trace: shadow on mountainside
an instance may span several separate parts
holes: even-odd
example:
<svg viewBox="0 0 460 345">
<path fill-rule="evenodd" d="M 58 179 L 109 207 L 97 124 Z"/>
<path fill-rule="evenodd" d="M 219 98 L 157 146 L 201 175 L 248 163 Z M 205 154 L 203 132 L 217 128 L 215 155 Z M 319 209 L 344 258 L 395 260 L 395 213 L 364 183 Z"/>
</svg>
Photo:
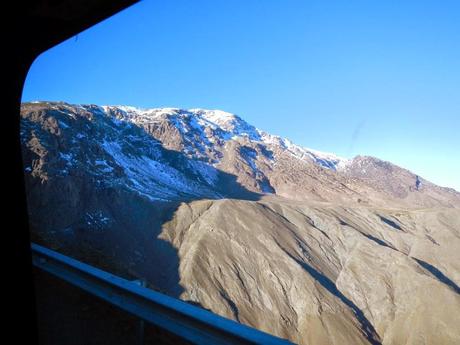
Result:
<svg viewBox="0 0 460 345">
<path fill-rule="evenodd" d="M 403 229 L 395 222 L 385 217 L 379 215 L 380 220 L 387 225 L 397 230 L 398 230 L 402 231 Z"/>
<path fill-rule="evenodd" d="M 80 260 L 129 279 L 141 279 L 147 281 L 147 286 L 174 297 L 179 297 L 183 290 L 180 285 L 178 252 L 171 243 L 159 238 L 163 225 L 171 220 L 181 203 L 205 199 L 235 198 L 247 200 L 259 200 L 261 195 L 247 189 L 239 183 L 234 175 L 209 167 L 217 175 L 216 185 L 210 185 L 193 167 L 196 161 L 177 151 L 166 149 L 142 127 L 122 124 L 116 131 L 107 118 L 102 117 L 97 121 L 79 114 L 74 122 L 68 121 L 68 116 L 64 111 L 46 110 L 23 112 L 21 137 L 28 139 L 23 141 L 23 166 L 35 168 L 25 173 L 25 180 L 32 240 Z M 151 149 L 159 149 L 161 162 L 180 171 L 191 181 L 203 187 L 196 196 L 171 184 L 172 197 L 167 200 L 152 200 L 127 185 L 113 181 L 132 181 L 129 175 L 124 174 L 122 163 L 111 160 L 120 166 L 107 173 L 98 174 L 89 162 L 98 160 L 107 161 L 109 157 L 102 147 L 102 143 L 121 133 L 117 138 L 123 146 L 121 152 L 130 159 L 149 155 Z M 70 151 L 78 164 L 66 166 L 67 174 L 62 174 L 62 155 L 68 156 Z M 88 139 L 74 141 L 84 130 Z M 60 130 L 59 123 L 67 121 L 66 130 Z M 169 185 L 160 185 L 163 190 Z"/>
<path fill-rule="evenodd" d="M 163 225 L 172 219 L 176 210 L 182 202 L 188 202 L 208 198 L 200 197 L 189 197 L 168 202 L 160 201 L 152 201 L 130 190 L 113 187 L 96 188 L 94 181 L 88 181 L 84 178 L 67 176 L 69 177 L 51 179 L 42 183 L 29 180 L 27 184 L 27 194 L 32 240 L 88 263 L 122 276 L 128 279 L 141 279 L 146 281 L 150 287 L 174 297 L 179 297 L 183 290 L 179 283 L 179 259 L 177 251 L 169 242 L 159 238 Z M 258 200 L 260 195 L 247 190 L 236 182 L 236 177 L 222 172 L 221 180 L 225 182 L 229 192 L 221 197 L 238 198 L 248 200 Z"/>
<path fill-rule="evenodd" d="M 163 225 L 171 220 L 181 203 L 197 200 L 218 198 L 192 197 L 167 202 L 161 201 L 152 201 L 132 191 L 121 188 L 110 187 L 99 189 L 92 183 L 87 184 L 79 178 L 65 178 L 51 179 L 44 183 L 28 183 L 27 193 L 32 239 L 55 250 L 129 279 L 141 279 L 146 281 L 150 287 L 174 297 L 179 297 L 183 290 L 179 283 L 179 259 L 177 251 L 168 241 L 159 238 Z M 258 200 L 260 195 L 247 190 L 236 182 L 236 177 L 223 173 L 222 177 L 231 193 L 221 196 L 249 200 Z M 97 216 L 103 219 L 108 218 L 108 222 L 98 222 Z"/>
<path fill-rule="evenodd" d="M 434 266 L 420 259 L 419 259 L 412 257 L 416 262 L 426 270 L 435 278 L 452 289 L 458 294 L 460 294 L 460 287 L 453 281 L 442 272 Z"/>
</svg>

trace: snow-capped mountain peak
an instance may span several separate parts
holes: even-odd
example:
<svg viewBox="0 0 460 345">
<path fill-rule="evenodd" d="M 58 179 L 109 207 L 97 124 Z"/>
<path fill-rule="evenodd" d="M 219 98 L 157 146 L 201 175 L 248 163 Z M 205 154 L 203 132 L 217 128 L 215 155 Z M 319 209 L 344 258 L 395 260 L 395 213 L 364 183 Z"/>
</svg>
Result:
<svg viewBox="0 0 460 345">
<path fill-rule="evenodd" d="M 103 106 L 104 112 L 121 120 L 129 121 L 138 125 L 150 127 L 155 124 L 159 125 L 165 121 L 171 123 L 180 133 L 183 144 L 182 150 L 191 157 L 203 159 L 207 151 L 216 152 L 216 146 L 221 146 L 231 140 L 244 140 L 245 138 L 254 143 L 258 143 L 272 147 L 285 150 L 297 158 L 309 160 L 327 169 L 337 170 L 345 166 L 348 160 L 329 153 L 322 152 L 297 145 L 285 138 L 267 133 L 246 122 L 238 115 L 220 110 L 211 110 L 199 108 L 190 109 L 170 108 L 157 108 L 145 109 L 129 106 Z M 216 163 L 217 159 L 210 159 L 209 162 Z"/>
<path fill-rule="evenodd" d="M 236 115 L 231 113 L 220 110 L 210 110 L 198 108 L 194 108 L 196 109 L 189 109 L 188 112 L 195 114 L 200 116 L 206 120 L 219 126 L 225 126 L 234 121 L 237 117 Z"/>
</svg>

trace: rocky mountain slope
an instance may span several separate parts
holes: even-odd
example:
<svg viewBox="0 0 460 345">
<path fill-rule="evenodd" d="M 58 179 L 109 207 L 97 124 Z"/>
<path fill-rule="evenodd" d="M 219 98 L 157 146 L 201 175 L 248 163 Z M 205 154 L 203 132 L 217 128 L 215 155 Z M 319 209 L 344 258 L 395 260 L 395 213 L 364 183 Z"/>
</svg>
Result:
<svg viewBox="0 0 460 345">
<path fill-rule="evenodd" d="M 22 104 L 21 134 L 30 219 L 33 239 L 68 254 L 126 276 L 146 279 L 151 287 L 202 306 L 217 313 L 302 344 L 456 344 L 460 341 L 460 193 L 452 189 L 439 187 L 406 170 L 373 157 L 358 156 L 350 160 L 298 146 L 285 139 L 258 130 L 235 115 L 219 111 L 196 109 L 142 109 L 118 106 L 71 105 L 64 103 L 39 102 Z"/>
<path fill-rule="evenodd" d="M 451 206 L 460 204 L 460 194 L 451 189 L 439 187 L 406 170 L 373 157 L 358 156 L 351 160 L 343 159 L 332 154 L 324 153 L 298 146 L 286 139 L 271 135 L 252 126 L 236 115 L 221 111 L 197 109 L 187 110 L 172 108 L 150 109 L 143 110 L 131 107 L 115 107 L 105 106 L 104 110 L 110 117 L 138 125 L 169 149 L 183 153 L 189 158 L 207 163 L 218 169 L 237 176 L 237 181 L 247 189 L 259 193 L 272 193 L 292 199 L 307 200 L 336 201 L 340 199 L 350 201 L 359 201 L 363 203 L 401 205 L 408 207 Z"/>
</svg>

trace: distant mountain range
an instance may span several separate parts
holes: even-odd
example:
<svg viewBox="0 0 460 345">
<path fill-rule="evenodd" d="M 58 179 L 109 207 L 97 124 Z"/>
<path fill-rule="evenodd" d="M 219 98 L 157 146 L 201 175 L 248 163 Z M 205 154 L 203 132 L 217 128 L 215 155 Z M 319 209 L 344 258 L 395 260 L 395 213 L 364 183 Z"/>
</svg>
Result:
<svg viewBox="0 0 460 345">
<path fill-rule="evenodd" d="M 145 109 L 123 106 L 74 105 L 61 102 L 34 102 L 21 104 L 21 138 L 32 235 L 34 240 L 120 274 L 148 280 L 151 287 L 202 306 L 215 312 L 303 344 L 418 344 L 417 333 L 428 343 L 454 344 L 460 340 L 460 296 L 460 193 L 453 189 L 440 187 L 405 169 L 374 157 L 358 156 L 350 160 L 296 145 L 286 139 L 259 130 L 236 115 L 217 110 L 165 108 Z"/>
</svg>

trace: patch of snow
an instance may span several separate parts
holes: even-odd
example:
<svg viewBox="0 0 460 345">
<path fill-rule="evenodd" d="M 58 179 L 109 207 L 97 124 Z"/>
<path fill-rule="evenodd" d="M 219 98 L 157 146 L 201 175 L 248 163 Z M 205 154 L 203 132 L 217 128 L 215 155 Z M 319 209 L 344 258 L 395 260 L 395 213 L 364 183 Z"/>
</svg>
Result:
<svg viewBox="0 0 460 345">
<path fill-rule="evenodd" d="M 94 161 L 99 170 L 104 173 L 109 173 L 113 171 L 114 169 L 103 159 L 99 159 Z"/>
<path fill-rule="evenodd" d="M 62 159 L 70 163 L 72 161 L 73 157 L 71 153 L 68 153 L 68 154 L 60 152 L 59 154 Z"/>
<path fill-rule="evenodd" d="M 280 136 L 272 135 L 270 134 L 259 130 L 259 133 L 261 137 L 261 141 L 266 144 L 271 145 L 275 145 L 282 146 L 284 149 L 285 145 L 282 138 Z"/>
<path fill-rule="evenodd" d="M 255 161 L 257 157 L 257 152 L 256 152 L 252 149 L 244 147 L 241 150 L 241 152 L 242 156 L 251 168 L 254 174 L 257 174 L 259 171 L 256 165 Z"/>
<path fill-rule="evenodd" d="M 218 170 L 215 168 L 205 163 L 200 161 L 190 160 L 188 163 L 191 168 L 203 178 L 206 182 L 208 184 L 212 186 L 216 184 L 218 179 Z"/>
<path fill-rule="evenodd" d="M 59 125 L 63 128 L 65 129 L 69 128 L 69 125 L 68 125 L 62 121 L 58 121 Z"/>
<path fill-rule="evenodd" d="M 218 110 L 207 110 L 198 108 L 196 109 L 189 109 L 189 112 L 201 115 L 201 117 L 210 122 L 218 126 L 225 124 L 229 124 L 228 123 L 235 120 L 236 116 L 233 114 L 224 111 Z"/>
<path fill-rule="evenodd" d="M 128 112 L 141 113 L 146 111 L 146 109 L 144 109 L 132 106 L 117 105 L 115 107 L 126 112 Z"/>
<path fill-rule="evenodd" d="M 194 195 L 201 195 L 210 191 L 203 191 L 202 186 L 188 179 L 179 171 L 168 165 L 164 164 L 145 155 L 139 156 L 129 156 L 123 152 L 121 145 L 117 142 L 104 141 L 102 145 L 104 149 L 124 171 L 128 178 L 129 183 L 132 189 L 150 198 L 157 199 L 166 199 L 179 196 L 183 193 Z"/>
</svg>

